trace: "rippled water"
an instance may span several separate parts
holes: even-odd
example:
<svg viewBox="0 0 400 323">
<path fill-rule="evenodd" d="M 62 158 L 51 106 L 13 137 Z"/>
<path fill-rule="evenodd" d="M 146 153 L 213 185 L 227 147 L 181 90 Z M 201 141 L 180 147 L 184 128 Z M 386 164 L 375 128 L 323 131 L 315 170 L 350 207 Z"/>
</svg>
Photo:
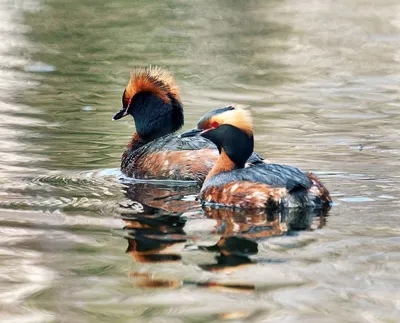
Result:
<svg viewBox="0 0 400 323">
<path fill-rule="evenodd" d="M 398 322 L 400 318 L 399 274 L 400 270 L 399 164 L 400 150 L 400 3 L 391 0 L 317 1 L 152 1 L 2 0 L 0 7 L 0 319 L 5 322 L 214 322 L 226 320 L 241 322 Z M 194 200 L 197 188 L 182 183 L 134 182 L 124 179 L 118 169 L 121 154 L 133 131 L 132 120 L 110 121 L 111 117 L 120 107 L 120 98 L 132 67 L 147 64 L 160 65 L 174 72 L 185 106 L 186 128 L 190 128 L 206 111 L 232 103 L 250 106 L 255 117 L 256 148 L 265 158 L 316 172 L 331 191 L 336 205 L 318 214 L 286 212 L 279 214 L 201 209 Z"/>
</svg>

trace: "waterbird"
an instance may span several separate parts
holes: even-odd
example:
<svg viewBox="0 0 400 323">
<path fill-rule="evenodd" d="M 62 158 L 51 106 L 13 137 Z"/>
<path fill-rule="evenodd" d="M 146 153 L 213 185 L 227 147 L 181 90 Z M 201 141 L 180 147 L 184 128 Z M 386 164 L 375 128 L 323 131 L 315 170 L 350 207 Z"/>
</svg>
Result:
<svg viewBox="0 0 400 323">
<path fill-rule="evenodd" d="M 144 179 L 193 180 L 201 183 L 212 168 L 218 157 L 218 150 L 214 143 L 203 137 L 182 137 L 176 133 L 184 124 L 183 105 L 180 98 L 179 89 L 175 82 L 173 75 L 168 71 L 159 67 L 149 67 L 134 69 L 122 96 L 122 108 L 114 115 L 113 120 L 117 120 L 129 115 L 133 117 L 136 129 L 122 156 L 121 165 L 121 170 L 126 176 L 135 178 Z M 253 154 L 249 162 L 255 164 L 264 160 L 259 155 Z"/>
<path fill-rule="evenodd" d="M 182 134 L 181 137 L 203 137 L 213 142 L 219 150 L 219 157 L 211 170 L 206 177 L 199 194 L 200 201 L 204 204 L 213 204 L 217 206 L 225 206 L 237 208 L 248 208 L 313 207 L 328 205 L 332 202 L 329 192 L 314 173 L 304 172 L 292 166 L 269 163 L 259 163 L 251 167 L 245 167 L 246 162 L 253 152 L 254 147 L 253 126 L 252 117 L 249 110 L 237 108 L 225 108 L 209 112 L 199 121 L 197 127 Z"/>
</svg>

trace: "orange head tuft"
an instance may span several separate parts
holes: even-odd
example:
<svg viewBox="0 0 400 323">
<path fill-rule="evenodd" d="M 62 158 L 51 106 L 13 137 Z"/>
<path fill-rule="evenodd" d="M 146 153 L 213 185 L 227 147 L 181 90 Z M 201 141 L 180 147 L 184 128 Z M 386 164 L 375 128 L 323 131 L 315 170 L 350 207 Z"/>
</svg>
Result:
<svg viewBox="0 0 400 323">
<path fill-rule="evenodd" d="M 179 93 L 179 88 L 175 85 L 175 81 L 171 73 L 159 67 L 150 67 L 144 68 L 137 68 L 131 72 L 131 77 L 125 90 L 122 99 L 123 107 L 128 107 L 132 99 L 137 93 L 144 92 L 152 93 L 158 96 L 165 103 L 170 103 L 171 97 L 180 102 Z"/>
<path fill-rule="evenodd" d="M 148 67 L 146 68 L 139 68 L 131 72 L 131 77 L 124 91 L 122 98 L 122 108 L 114 115 L 113 120 L 117 120 L 129 115 L 133 117 L 138 135 L 142 140 L 149 141 L 173 132 L 181 128 L 184 122 L 183 107 L 179 97 L 179 89 L 175 84 L 173 76 L 167 71 L 158 67 Z"/>
<path fill-rule="evenodd" d="M 253 126 L 252 119 L 250 111 L 240 108 L 236 108 L 232 106 L 229 106 L 224 108 L 212 111 L 208 113 L 199 121 L 197 125 L 198 129 L 205 130 L 210 129 L 214 129 L 224 124 L 230 125 L 235 127 L 246 133 L 246 134 L 253 137 Z"/>
</svg>

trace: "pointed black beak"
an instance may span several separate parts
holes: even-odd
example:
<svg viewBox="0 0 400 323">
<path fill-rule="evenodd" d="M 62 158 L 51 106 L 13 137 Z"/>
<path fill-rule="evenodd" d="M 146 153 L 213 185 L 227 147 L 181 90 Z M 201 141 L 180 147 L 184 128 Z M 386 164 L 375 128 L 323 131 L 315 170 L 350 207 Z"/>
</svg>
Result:
<svg viewBox="0 0 400 323">
<path fill-rule="evenodd" d="M 196 129 L 192 129 L 182 133 L 182 134 L 179 135 L 180 138 L 191 137 L 193 137 L 198 135 L 203 131 L 200 129 L 194 128 Z"/>
<path fill-rule="evenodd" d="M 117 120 L 122 118 L 128 114 L 127 112 L 127 108 L 121 108 L 121 110 L 114 115 L 112 119 L 113 120 Z"/>
</svg>

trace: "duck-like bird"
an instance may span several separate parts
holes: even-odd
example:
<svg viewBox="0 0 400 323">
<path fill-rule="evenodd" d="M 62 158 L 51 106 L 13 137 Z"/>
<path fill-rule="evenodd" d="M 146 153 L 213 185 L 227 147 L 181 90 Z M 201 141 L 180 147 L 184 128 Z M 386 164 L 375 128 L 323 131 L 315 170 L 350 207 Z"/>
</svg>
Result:
<svg viewBox="0 0 400 323">
<path fill-rule="evenodd" d="M 193 180 L 198 182 L 202 182 L 213 166 L 218 157 L 217 147 L 208 139 L 201 137 L 189 137 L 183 138 L 174 133 L 184 125 L 183 107 L 179 94 L 179 89 L 175 83 L 173 76 L 167 71 L 158 67 L 148 67 L 134 70 L 122 96 L 122 109 L 114 115 L 113 120 L 118 120 L 130 114 L 134 119 L 136 130 L 122 156 L 121 169 L 126 176 L 143 179 Z M 255 153 L 248 162 L 255 163 L 262 162 L 262 158 Z"/>
<path fill-rule="evenodd" d="M 296 207 L 311 207 L 329 205 L 331 201 L 329 192 L 315 175 L 310 173 L 305 173 L 295 167 L 285 165 L 260 163 L 252 167 L 245 168 L 245 163 L 253 151 L 254 145 L 252 119 L 249 111 L 241 109 L 225 108 L 210 112 L 199 121 L 198 128 L 189 131 L 181 135 L 181 137 L 194 137 L 198 135 L 211 141 L 217 146 L 220 153 L 218 159 L 204 181 L 199 197 L 203 203 L 209 203 L 232 207 L 245 208 Z"/>
</svg>

